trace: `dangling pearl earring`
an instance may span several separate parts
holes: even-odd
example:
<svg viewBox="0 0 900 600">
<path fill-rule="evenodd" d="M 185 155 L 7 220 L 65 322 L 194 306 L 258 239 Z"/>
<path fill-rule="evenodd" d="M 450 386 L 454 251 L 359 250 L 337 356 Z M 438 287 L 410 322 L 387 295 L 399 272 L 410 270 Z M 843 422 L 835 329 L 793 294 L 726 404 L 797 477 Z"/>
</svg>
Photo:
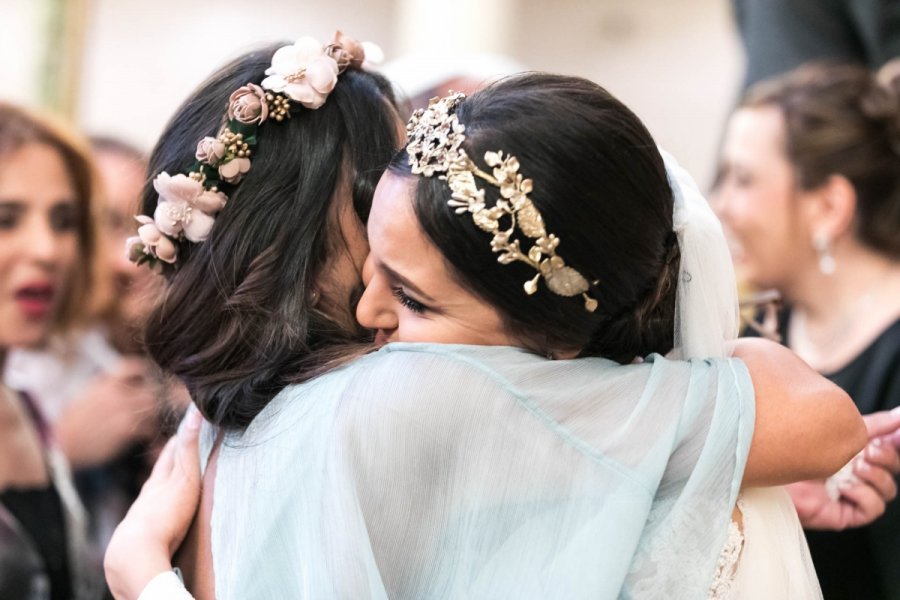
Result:
<svg viewBox="0 0 900 600">
<path fill-rule="evenodd" d="M 309 295 L 309 301 L 311 306 L 314 307 L 316 306 L 319 300 L 320 296 L 319 291 L 313 288 Z"/>
<path fill-rule="evenodd" d="M 831 242 L 827 234 L 816 234 L 813 239 L 813 245 L 818 257 L 818 265 L 821 272 L 825 275 L 829 276 L 834 274 L 836 270 L 836 262 L 831 252 Z"/>
</svg>

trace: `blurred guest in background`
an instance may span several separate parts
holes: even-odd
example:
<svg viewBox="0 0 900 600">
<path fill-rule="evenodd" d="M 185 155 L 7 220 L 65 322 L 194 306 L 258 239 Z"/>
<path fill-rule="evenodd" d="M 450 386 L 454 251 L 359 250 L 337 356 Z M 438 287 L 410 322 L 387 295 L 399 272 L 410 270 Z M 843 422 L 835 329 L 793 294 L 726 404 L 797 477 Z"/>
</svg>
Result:
<svg viewBox="0 0 900 600">
<path fill-rule="evenodd" d="M 84 148 L 66 131 L 8 104 L 0 103 L 0 367 L 12 349 L 38 346 L 54 332 L 61 334 L 78 321 L 87 305 L 94 274 L 95 243 L 92 169 Z M 0 598 L 79 599 L 93 597 L 94 587 L 87 563 L 83 513 L 71 482 L 64 459 L 54 447 L 52 433 L 30 395 L 0 384 Z"/>
<path fill-rule="evenodd" d="M 733 238 L 738 268 L 748 283 L 760 289 L 777 288 L 788 304 L 778 317 L 782 341 L 815 368 L 846 390 L 864 414 L 900 406 L 900 76 L 876 78 L 868 69 L 856 66 L 810 64 L 780 78 L 758 84 L 749 91 L 730 121 L 726 135 L 716 197 L 718 212 Z M 900 598 L 900 504 L 889 504 L 884 515 L 869 526 L 838 532 L 806 531 L 825 598 Z M 802 515 L 805 523 L 815 522 L 815 515 Z"/>
<path fill-rule="evenodd" d="M 95 560 L 99 563 L 109 537 L 138 492 L 155 455 L 150 446 L 158 439 L 161 416 L 177 392 L 142 354 L 139 333 L 145 312 L 152 306 L 156 276 L 146 270 L 139 270 L 125 258 L 124 247 L 144 180 L 144 159 L 139 150 L 112 138 L 92 139 L 93 160 L 98 173 L 99 235 L 98 277 L 94 285 L 90 321 L 75 331 L 10 353 L 6 373 L 7 382 L 14 388 L 27 391 L 47 415 L 60 446 L 75 471 L 76 486 L 89 515 L 89 532 Z"/>
</svg>

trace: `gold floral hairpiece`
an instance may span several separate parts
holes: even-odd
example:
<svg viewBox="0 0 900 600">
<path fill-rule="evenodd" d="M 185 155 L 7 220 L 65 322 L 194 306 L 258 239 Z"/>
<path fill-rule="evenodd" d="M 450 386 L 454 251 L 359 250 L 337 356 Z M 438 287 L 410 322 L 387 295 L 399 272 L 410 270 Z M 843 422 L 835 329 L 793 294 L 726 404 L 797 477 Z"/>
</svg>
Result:
<svg viewBox="0 0 900 600">
<path fill-rule="evenodd" d="M 320 108 L 336 85 L 338 76 L 349 67 L 361 68 L 365 59 L 364 45 L 338 31 L 327 46 L 310 37 L 303 37 L 293 44 L 279 48 L 274 54 L 265 77 L 259 85 L 248 83 L 232 93 L 229 99 L 225 121 L 216 137 L 207 136 L 198 143 L 195 155 L 197 161 L 186 174 L 159 173 L 152 183 L 160 198 L 153 216 L 140 215 L 135 217 L 139 224 L 138 235 L 127 240 L 126 252 L 131 260 L 137 264 L 148 263 L 152 266 L 158 261 L 175 264 L 177 257 L 176 241 L 184 239 L 194 242 L 206 241 L 217 214 L 229 200 L 219 186 L 235 187 L 250 169 L 259 126 L 268 119 L 280 122 L 291 117 L 291 109 L 295 103 L 312 110 Z"/>
<path fill-rule="evenodd" d="M 438 174 L 439 179 L 446 180 L 453 194 L 448 203 L 459 214 L 470 213 L 476 226 L 492 235 L 491 250 L 499 254 L 498 261 L 503 264 L 522 262 L 537 270 L 537 274 L 522 286 L 528 295 L 534 294 L 542 277 L 548 289 L 558 295 L 566 297 L 581 295 L 586 309 L 591 312 L 596 310 L 599 302 L 588 294 L 591 285 L 584 276 L 566 263 L 556 252 L 560 242 L 558 237 L 546 231 L 542 215 L 529 197 L 533 187 L 532 180 L 523 178 L 519 172 L 519 162 L 515 156 L 504 155 L 503 151 L 486 152 L 483 158 L 493 173 L 481 170 L 461 147 L 465 139 L 465 126 L 460 123 L 454 111 L 465 95 L 457 92 L 440 99 L 432 98 L 427 109 L 418 109 L 407 123 L 408 143 L 406 148 L 412 172 L 427 177 Z M 485 192 L 477 186 L 476 177 L 498 188 L 501 198 L 489 209 L 485 202 Z M 533 242 L 527 252 L 522 249 L 522 239 L 514 236 L 517 229 Z M 509 227 L 503 228 L 500 220 L 509 217 Z"/>
</svg>

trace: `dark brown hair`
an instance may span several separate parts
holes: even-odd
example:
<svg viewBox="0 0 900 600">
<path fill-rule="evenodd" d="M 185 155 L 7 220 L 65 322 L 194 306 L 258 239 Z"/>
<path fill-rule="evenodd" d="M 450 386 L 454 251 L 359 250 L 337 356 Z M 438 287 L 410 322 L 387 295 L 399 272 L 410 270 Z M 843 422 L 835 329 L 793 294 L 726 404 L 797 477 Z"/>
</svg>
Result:
<svg viewBox="0 0 900 600">
<path fill-rule="evenodd" d="M 149 352 L 163 369 L 178 376 L 186 385 L 201 412 L 215 424 L 231 428 L 245 427 L 284 386 L 320 372 L 340 345 L 358 342 L 365 334 L 358 328 L 349 329 L 339 315 L 352 314 L 352 306 L 334 307 L 311 294 L 328 261 L 342 242 L 333 199 L 338 185 L 349 184 L 355 214 L 365 223 L 377 181 L 398 145 L 396 109 L 388 82 L 374 74 L 351 69 L 343 74 L 325 104 L 315 111 L 296 107 L 290 120 L 262 124 L 249 175 L 229 193 L 228 205 L 218 214 L 208 239 L 201 243 L 179 242 L 179 260 L 175 266 L 163 265 L 169 284 L 167 293 L 149 318 L 145 338 Z M 198 140 L 219 130 L 230 93 L 247 83 L 261 81 L 278 45 L 246 54 L 217 72 L 188 98 L 169 123 L 150 158 L 150 179 L 159 172 L 184 173 L 192 165 Z M 143 194 L 143 214 L 152 215 L 159 199 L 149 180 Z"/>
<path fill-rule="evenodd" d="M 60 305 L 60 311 L 54 325 L 56 329 L 66 329 L 88 317 L 93 303 L 94 284 L 97 280 L 98 256 L 97 220 L 99 207 L 95 197 L 96 189 L 96 177 L 86 143 L 68 127 L 54 117 L 30 112 L 22 108 L 0 101 L 0 157 L 12 154 L 28 144 L 43 144 L 55 150 L 61 157 L 76 195 L 77 233 L 78 249 L 67 297 Z"/>
<path fill-rule="evenodd" d="M 485 152 L 501 150 L 518 158 L 522 176 L 533 180 L 534 190 L 530 196 L 543 217 L 548 231 L 560 238 L 559 255 L 589 281 L 596 281 L 589 294 L 600 302 L 595 313 L 585 310 L 582 298 L 558 296 L 541 284 L 536 294 L 526 297 L 521 284 L 535 275 L 530 267 L 520 263 L 500 264 L 490 247 L 490 236 L 448 205 L 451 192 L 445 180 L 420 177 L 416 187 L 415 212 L 427 236 L 434 242 L 461 283 L 501 312 L 509 330 L 533 350 L 545 354 L 576 350 L 583 356 L 603 356 L 623 363 L 653 352 L 666 353 L 673 347 L 675 288 L 680 258 L 672 227 L 673 197 L 662 158 L 653 139 L 636 115 L 600 86 L 583 79 L 535 72 L 506 79 L 476 93 L 458 105 L 456 113 L 466 132 L 465 150 L 481 168 L 490 172 L 483 159 Z M 391 173 L 411 177 L 405 151 L 391 163 Z M 484 184 L 488 206 L 498 200 L 498 189 Z"/>
<path fill-rule="evenodd" d="M 900 74 L 881 84 L 873 73 L 860 66 L 823 63 L 810 63 L 782 76 L 756 84 L 747 93 L 740 106 L 749 108 L 771 106 L 777 107 L 785 119 L 785 154 L 795 169 L 797 184 L 802 190 L 813 190 L 823 185 L 831 175 L 843 175 L 853 184 L 857 198 L 855 222 L 856 235 L 860 241 L 875 250 L 889 256 L 900 257 Z"/>
</svg>

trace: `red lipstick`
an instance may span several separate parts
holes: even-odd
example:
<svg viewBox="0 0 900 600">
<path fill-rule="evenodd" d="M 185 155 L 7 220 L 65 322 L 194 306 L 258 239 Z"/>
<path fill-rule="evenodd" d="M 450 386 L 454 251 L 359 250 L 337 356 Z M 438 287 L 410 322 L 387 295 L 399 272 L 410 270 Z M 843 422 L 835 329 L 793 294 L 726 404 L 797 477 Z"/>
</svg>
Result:
<svg viewBox="0 0 900 600">
<path fill-rule="evenodd" d="M 47 283 L 37 282 L 23 286 L 17 290 L 14 297 L 17 304 L 26 317 L 33 319 L 42 319 L 47 317 L 53 308 L 54 292 L 53 286 Z"/>
</svg>

